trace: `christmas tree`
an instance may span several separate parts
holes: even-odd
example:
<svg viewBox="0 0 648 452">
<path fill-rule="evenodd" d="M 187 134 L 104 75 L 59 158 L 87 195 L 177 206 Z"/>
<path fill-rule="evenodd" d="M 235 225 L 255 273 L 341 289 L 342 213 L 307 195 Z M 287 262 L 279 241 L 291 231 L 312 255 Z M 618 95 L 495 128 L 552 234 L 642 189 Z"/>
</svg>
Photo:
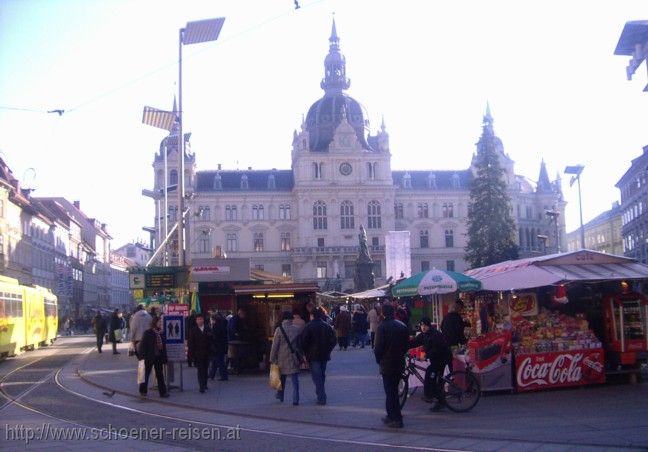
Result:
<svg viewBox="0 0 648 452">
<path fill-rule="evenodd" d="M 467 223 L 468 227 L 468 240 L 465 257 L 472 269 L 504 261 L 518 258 L 518 247 L 515 240 L 515 223 L 511 213 L 511 203 L 504 177 L 504 172 L 500 164 L 497 146 L 498 140 L 493 131 L 492 120 L 488 111 L 484 119 L 482 134 L 477 145 L 477 153 L 474 163 L 476 173 L 471 186 Z"/>
</svg>

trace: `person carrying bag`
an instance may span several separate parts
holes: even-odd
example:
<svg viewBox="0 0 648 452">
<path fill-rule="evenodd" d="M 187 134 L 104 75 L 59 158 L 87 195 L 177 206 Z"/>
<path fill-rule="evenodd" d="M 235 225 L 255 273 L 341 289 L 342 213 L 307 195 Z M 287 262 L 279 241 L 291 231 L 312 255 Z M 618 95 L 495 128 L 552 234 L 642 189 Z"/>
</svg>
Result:
<svg viewBox="0 0 648 452">
<path fill-rule="evenodd" d="M 277 391 L 276 398 L 283 403 L 287 376 L 290 375 L 293 388 L 293 405 L 299 405 L 299 372 L 302 359 L 301 356 L 293 345 L 301 330 L 292 323 L 293 317 L 291 312 L 286 311 L 282 315 L 282 323 L 275 331 L 270 357 L 271 365 L 277 365 L 279 369 L 281 386 Z"/>
</svg>

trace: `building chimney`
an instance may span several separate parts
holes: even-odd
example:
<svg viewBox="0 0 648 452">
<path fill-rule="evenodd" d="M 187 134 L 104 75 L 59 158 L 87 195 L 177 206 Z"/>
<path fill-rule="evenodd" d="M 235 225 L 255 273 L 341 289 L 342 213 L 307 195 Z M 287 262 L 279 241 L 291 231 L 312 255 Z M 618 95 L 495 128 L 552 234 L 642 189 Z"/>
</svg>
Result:
<svg viewBox="0 0 648 452">
<path fill-rule="evenodd" d="M 80 202 L 79 200 L 75 200 L 73 203 L 74 206 L 79 210 L 80 210 Z"/>
<path fill-rule="evenodd" d="M 252 169 L 252 167 L 250 166 L 248 166 L 248 170 L 251 171 Z"/>
<path fill-rule="evenodd" d="M 218 163 L 217 168 L 220 172 L 221 169 L 221 163 Z"/>
</svg>

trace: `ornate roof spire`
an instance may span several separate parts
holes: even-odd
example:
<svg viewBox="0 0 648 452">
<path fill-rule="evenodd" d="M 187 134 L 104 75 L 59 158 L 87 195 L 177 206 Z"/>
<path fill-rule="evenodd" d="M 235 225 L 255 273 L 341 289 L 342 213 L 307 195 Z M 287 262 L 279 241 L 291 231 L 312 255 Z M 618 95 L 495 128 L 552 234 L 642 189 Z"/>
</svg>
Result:
<svg viewBox="0 0 648 452">
<path fill-rule="evenodd" d="M 349 88 L 350 84 L 350 80 L 346 76 L 346 63 L 345 58 L 340 52 L 339 43 L 339 39 L 336 28 L 335 20 L 333 18 L 331 35 L 329 39 L 329 52 L 325 59 L 325 76 L 321 83 L 321 88 L 325 90 L 326 94 L 334 94 L 339 93 Z"/>
<path fill-rule="evenodd" d="M 551 185 L 545 163 L 544 159 L 542 159 L 541 164 L 540 172 L 537 185 L 537 192 L 551 192 Z"/>
<path fill-rule="evenodd" d="M 385 132 L 386 128 L 385 122 L 384 115 L 382 115 L 381 127 L 381 131 L 384 132 Z"/>
</svg>

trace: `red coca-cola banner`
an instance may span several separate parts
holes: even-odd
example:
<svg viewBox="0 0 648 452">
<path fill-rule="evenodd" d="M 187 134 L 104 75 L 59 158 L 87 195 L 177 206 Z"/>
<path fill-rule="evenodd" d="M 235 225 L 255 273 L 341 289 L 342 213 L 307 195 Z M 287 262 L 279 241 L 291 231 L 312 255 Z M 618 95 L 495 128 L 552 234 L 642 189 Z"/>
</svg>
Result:
<svg viewBox="0 0 648 452">
<path fill-rule="evenodd" d="M 526 391 L 550 388 L 605 383 L 604 360 L 604 351 L 600 349 L 585 349 L 581 350 L 560 351 L 532 354 L 523 354 L 515 356 L 517 391 Z"/>
</svg>

